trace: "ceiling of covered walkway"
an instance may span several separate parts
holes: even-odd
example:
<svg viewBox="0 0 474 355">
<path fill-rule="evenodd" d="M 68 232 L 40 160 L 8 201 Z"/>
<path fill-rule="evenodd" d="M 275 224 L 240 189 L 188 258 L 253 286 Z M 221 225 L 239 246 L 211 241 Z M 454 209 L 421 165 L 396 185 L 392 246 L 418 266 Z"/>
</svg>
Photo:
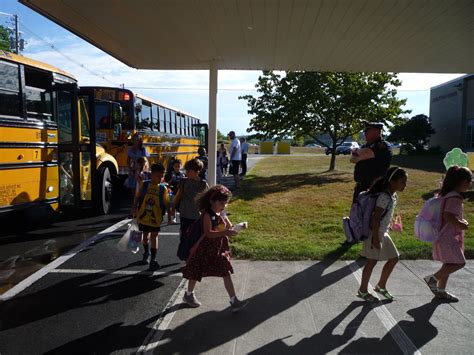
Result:
<svg viewBox="0 0 474 355">
<path fill-rule="evenodd" d="M 452 73 L 474 73 L 474 0 L 241 0 L 55 0 L 20 0 L 20 2 L 42 14 L 132 67 L 143 69 L 209 69 L 209 63 L 214 60 L 220 69 L 251 70 L 368 71 Z"/>
</svg>

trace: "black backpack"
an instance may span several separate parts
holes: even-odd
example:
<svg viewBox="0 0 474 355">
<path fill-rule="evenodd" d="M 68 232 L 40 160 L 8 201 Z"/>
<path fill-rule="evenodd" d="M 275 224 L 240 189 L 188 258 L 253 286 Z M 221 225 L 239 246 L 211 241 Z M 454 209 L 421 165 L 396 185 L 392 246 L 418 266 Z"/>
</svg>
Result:
<svg viewBox="0 0 474 355">
<path fill-rule="evenodd" d="M 202 217 L 200 217 L 192 223 L 182 234 L 180 237 L 180 242 L 178 248 L 177 255 L 179 259 L 185 261 L 189 258 L 191 249 L 201 237 L 203 230 L 202 221 Z"/>
</svg>

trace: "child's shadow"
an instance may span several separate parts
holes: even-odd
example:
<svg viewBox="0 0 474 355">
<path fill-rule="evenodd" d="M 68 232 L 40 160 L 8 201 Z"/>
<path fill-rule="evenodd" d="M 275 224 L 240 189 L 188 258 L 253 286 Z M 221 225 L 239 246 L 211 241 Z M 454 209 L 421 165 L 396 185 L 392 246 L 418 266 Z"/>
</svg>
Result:
<svg viewBox="0 0 474 355">
<path fill-rule="evenodd" d="M 414 318 L 411 320 L 403 320 L 398 322 L 382 339 L 376 338 L 361 338 L 352 342 L 340 352 L 345 353 L 357 353 L 362 351 L 366 353 L 377 353 L 384 352 L 389 353 L 396 352 L 400 352 L 400 348 L 395 342 L 391 334 L 397 326 L 407 335 L 415 347 L 413 350 L 419 349 L 428 343 L 438 335 L 438 330 L 434 325 L 430 323 L 430 319 L 438 306 L 445 302 L 433 298 L 432 301 L 419 307 L 407 311 L 407 314 Z"/>
<path fill-rule="evenodd" d="M 364 301 L 354 301 L 337 316 L 325 325 L 320 332 L 302 340 L 293 346 L 289 346 L 283 342 L 284 338 L 276 340 L 250 353 L 254 355 L 262 354 L 298 354 L 325 353 L 332 351 L 349 342 L 355 335 L 358 329 L 369 312 L 374 308 L 383 304 L 381 303 L 372 305 Z M 342 334 L 332 334 L 338 325 L 356 309 L 360 307 L 360 311 L 346 326 Z"/>
</svg>

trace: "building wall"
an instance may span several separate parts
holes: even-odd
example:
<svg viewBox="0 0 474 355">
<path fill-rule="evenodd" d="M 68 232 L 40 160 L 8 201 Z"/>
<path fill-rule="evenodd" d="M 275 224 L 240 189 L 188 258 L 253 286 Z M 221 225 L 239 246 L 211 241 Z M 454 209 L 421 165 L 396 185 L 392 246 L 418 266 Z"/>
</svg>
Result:
<svg viewBox="0 0 474 355">
<path fill-rule="evenodd" d="M 464 87 L 467 91 L 466 98 L 466 118 L 467 120 L 472 119 L 474 119 L 474 76 L 471 76 L 466 82 Z"/>
<path fill-rule="evenodd" d="M 459 147 L 464 149 L 464 144 L 463 113 L 463 90 L 461 90 L 464 79 L 460 78 L 459 80 L 450 81 L 444 85 L 432 88 L 430 94 L 430 117 L 432 125 L 436 133 L 430 137 L 430 146 L 434 147 L 438 146 L 444 151 L 448 151 L 455 147 Z"/>
<path fill-rule="evenodd" d="M 468 151 L 474 151 L 474 75 L 465 80 L 464 87 L 464 100 L 465 98 L 464 107 L 464 113 L 465 149 Z"/>
</svg>

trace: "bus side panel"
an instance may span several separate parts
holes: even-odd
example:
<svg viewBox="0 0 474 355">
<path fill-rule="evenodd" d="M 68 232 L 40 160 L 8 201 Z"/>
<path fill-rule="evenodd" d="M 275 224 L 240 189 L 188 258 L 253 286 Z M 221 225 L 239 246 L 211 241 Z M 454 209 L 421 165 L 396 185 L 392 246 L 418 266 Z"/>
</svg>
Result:
<svg viewBox="0 0 474 355">
<path fill-rule="evenodd" d="M 0 170 L 0 210 L 6 207 L 19 205 L 34 202 L 40 202 L 45 201 L 52 202 L 58 199 L 59 192 L 58 185 L 59 187 L 58 166 L 45 167 L 13 169 L 8 169 Z M 52 209 L 57 209 L 58 205 L 54 204 Z"/>
<path fill-rule="evenodd" d="M 57 200 L 59 193 L 59 184 L 57 158 L 57 131 L 39 128 L 15 127 L 0 127 L 0 212 L 14 206 L 35 202 L 45 202 L 50 204 Z M 54 203 L 53 208 L 57 209 L 58 205 Z"/>
</svg>

